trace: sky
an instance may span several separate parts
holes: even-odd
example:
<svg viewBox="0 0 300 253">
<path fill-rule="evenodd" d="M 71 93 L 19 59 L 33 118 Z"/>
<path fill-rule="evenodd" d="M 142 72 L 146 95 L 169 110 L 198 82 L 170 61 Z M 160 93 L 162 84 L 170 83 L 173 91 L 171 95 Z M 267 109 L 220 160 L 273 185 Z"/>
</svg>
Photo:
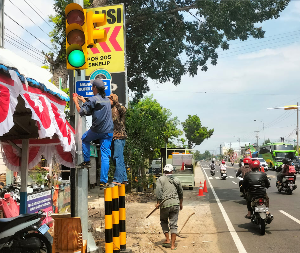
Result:
<svg viewBox="0 0 300 253">
<path fill-rule="evenodd" d="M 171 83 L 160 84 L 150 80 L 150 92 L 146 95 L 152 95 L 163 107 L 171 110 L 173 117 L 177 117 L 182 122 L 190 115 L 198 115 L 204 127 L 215 130 L 213 136 L 194 148 L 203 152 L 208 149 L 215 154 L 219 152 L 219 146 L 229 142 L 257 142 L 256 135 L 260 136 L 257 143 L 261 144 L 266 139 L 273 141 L 279 141 L 282 136 L 287 141 L 293 143 L 296 138 L 296 129 L 297 119 L 296 110 L 286 111 L 281 109 L 275 110 L 270 110 L 266 108 L 296 104 L 300 99 L 300 1 L 292 1 L 287 8 L 283 11 L 278 19 L 270 20 L 258 25 L 266 31 L 265 38 L 260 40 L 250 39 L 244 42 L 238 41 L 230 42 L 230 50 L 220 52 L 217 66 L 210 66 L 207 72 L 199 71 L 196 77 L 184 76 L 180 85 L 176 87 Z M 39 66 L 43 65 L 42 57 L 37 51 L 44 51 L 49 52 L 51 48 L 50 38 L 46 35 L 52 30 L 52 26 L 47 17 L 54 14 L 53 6 L 54 0 L 5 0 L 5 47 L 16 52 Z M 19 23 L 23 28 L 16 24 L 12 19 Z M 26 16 L 17 8 L 18 6 L 26 15 Z"/>
</svg>

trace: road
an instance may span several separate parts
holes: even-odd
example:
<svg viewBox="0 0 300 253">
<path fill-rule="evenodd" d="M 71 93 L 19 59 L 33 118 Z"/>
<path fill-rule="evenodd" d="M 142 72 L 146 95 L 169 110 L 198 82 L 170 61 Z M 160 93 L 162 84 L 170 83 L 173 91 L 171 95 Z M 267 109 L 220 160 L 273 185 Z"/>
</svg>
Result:
<svg viewBox="0 0 300 253">
<path fill-rule="evenodd" d="M 206 176 L 210 204 L 213 217 L 218 234 L 219 246 L 222 252 L 226 253 L 243 252 L 300 252 L 300 203 L 299 199 L 300 195 L 300 188 L 295 190 L 291 196 L 284 193 L 278 193 L 276 186 L 275 188 L 276 178 L 276 172 L 272 171 L 266 172 L 271 179 L 271 186 L 267 191 L 270 201 L 270 212 L 274 215 L 274 219 L 272 223 L 266 227 L 266 234 L 262 237 L 259 232 L 259 227 L 250 222 L 248 219 L 244 218 L 247 212 L 246 201 L 240 195 L 238 184 L 239 180 L 235 176 L 238 166 L 236 163 L 232 168 L 231 164 L 227 163 L 227 168 L 228 178 L 225 180 L 219 180 L 220 175 L 219 166 L 216 166 L 216 175 L 211 178 L 209 167 L 209 162 L 201 162 L 201 166 Z"/>
</svg>

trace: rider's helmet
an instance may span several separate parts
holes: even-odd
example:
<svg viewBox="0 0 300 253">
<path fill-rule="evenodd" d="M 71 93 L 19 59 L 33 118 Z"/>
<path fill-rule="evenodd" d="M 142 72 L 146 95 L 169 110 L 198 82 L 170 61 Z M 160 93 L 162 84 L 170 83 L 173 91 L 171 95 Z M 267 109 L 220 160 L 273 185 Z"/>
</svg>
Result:
<svg viewBox="0 0 300 253">
<path fill-rule="evenodd" d="M 243 162 L 246 166 L 246 164 L 250 164 L 251 163 L 251 159 L 247 157 L 243 159 Z"/>
<path fill-rule="evenodd" d="M 214 160 L 212 162 L 214 165 Z"/>
<path fill-rule="evenodd" d="M 253 162 L 252 160 L 252 164 L 251 162 L 250 166 L 252 169 L 259 168 L 260 168 L 260 162 L 258 160 L 254 160 Z"/>
<path fill-rule="evenodd" d="M 285 157 L 282 161 L 283 164 L 288 164 L 292 161 L 290 159 L 286 158 Z"/>
<path fill-rule="evenodd" d="M 225 164 L 225 160 L 222 160 L 222 164 Z"/>
</svg>

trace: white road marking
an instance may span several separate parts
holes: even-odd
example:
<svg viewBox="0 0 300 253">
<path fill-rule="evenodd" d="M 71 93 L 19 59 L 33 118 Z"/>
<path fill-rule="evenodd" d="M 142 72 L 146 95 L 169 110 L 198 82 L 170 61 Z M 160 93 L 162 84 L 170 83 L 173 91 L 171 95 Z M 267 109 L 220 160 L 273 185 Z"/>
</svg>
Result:
<svg viewBox="0 0 300 253">
<path fill-rule="evenodd" d="M 279 210 L 279 212 L 280 212 L 288 217 L 297 223 L 300 224 L 300 220 L 297 219 L 289 214 L 282 210 Z"/>
<path fill-rule="evenodd" d="M 215 179 L 221 179 L 219 177 L 215 177 Z"/>
<path fill-rule="evenodd" d="M 210 180 L 214 178 L 212 177 L 208 177 L 209 180 L 210 178 Z"/>
<path fill-rule="evenodd" d="M 208 183 L 210 187 L 218 205 L 223 216 L 229 231 L 231 235 L 239 253 L 247 253 L 247 252 L 242 243 L 230 220 L 224 208 L 215 191 L 209 179 L 208 182 Z M 206 176 L 206 178 L 208 178 L 206 173 L 207 172 L 203 171 Z"/>
<path fill-rule="evenodd" d="M 204 168 L 205 170 L 209 170 L 209 168 Z"/>
<path fill-rule="evenodd" d="M 234 181 L 231 181 L 235 184 L 238 184 Z"/>
<path fill-rule="evenodd" d="M 232 176 L 227 176 L 230 178 L 235 178 Z"/>
</svg>

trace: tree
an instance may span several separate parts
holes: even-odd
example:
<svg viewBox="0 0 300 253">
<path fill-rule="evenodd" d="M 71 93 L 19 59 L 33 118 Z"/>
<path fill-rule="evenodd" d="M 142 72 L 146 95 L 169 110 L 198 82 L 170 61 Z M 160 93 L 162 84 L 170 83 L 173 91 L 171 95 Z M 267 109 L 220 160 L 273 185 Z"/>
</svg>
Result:
<svg viewBox="0 0 300 253">
<path fill-rule="evenodd" d="M 201 160 L 201 155 L 199 150 L 196 150 L 194 154 L 194 160 L 199 160 L 197 161 Z"/>
<path fill-rule="evenodd" d="M 200 145 L 204 140 L 209 138 L 213 135 L 214 129 L 212 129 L 208 130 L 207 127 L 202 126 L 200 119 L 197 115 L 188 115 L 188 118 L 182 124 L 185 135 L 188 141 L 188 148 L 192 148 L 196 145 Z"/>
<path fill-rule="evenodd" d="M 268 139 L 264 141 L 263 145 L 268 143 L 272 143 L 271 142 L 269 138 Z"/>
<path fill-rule="evenodd" d="M 145 169 L 147 166 L 147 161 L 160 156 L 160 148 L 165 146 L 165 143 L 168 142 L 182 134 L 182 133 L 177 127 L 180 123 L 176 117 L 172 118 L 172 114 L 169 110 L 160 106 L 160 104 L 151 96 L 140 100 L 138 103 L 131 102 L 127 111 L 126 118 L 126 128 L 128 137 L 126 143 L 124 155 L 126 162 L 131 168 L 133 173 L 137 176 L 145 174 Z"/>
<path fill-rule="evenodd" d="M 176 85 L 180 84 L 182 76 L 186 74 L 193 76 L 197 74 L 199 68 L 207 72 L 209 62 L 213 65 L 217 64 L 218 55 L 216 51 L 219 47 L 225 50 L 229 49 L 229 41 L 239 39 L 243 41 L 250 37 L 257 38 L 264 38 L 264 31 L 256 24 L 270 19 L 279 17 L 279 13 L 286 8 L 290 0 L 236 0 L 232 1 L 218 0 L 154 0 L 150 1 L 140 0 L 92 0 L 84 0 L 85 6 L 92 4 L 93 7 L 115 4 L 124 3 L 126 16 L 126 46 L 128 77 L 128 87 L 139 97 L 149 90 L 148 80 L 152 79 L 162 83 L 171 81 Z M 61 64 L 65 64 L 65 26 L 64 7 L 72 0 L 55 0 L 54 8 L 57 14 L 50 19 L 56 25 L 51 35 L 58 51 L 58 56 L 54 59 L 53 55 L 47 56 L 47 60 L 53 66 L 53 71 L 62 71 Z M 196 10 L 195 16 L 190 10 Z"/>
</svg>

